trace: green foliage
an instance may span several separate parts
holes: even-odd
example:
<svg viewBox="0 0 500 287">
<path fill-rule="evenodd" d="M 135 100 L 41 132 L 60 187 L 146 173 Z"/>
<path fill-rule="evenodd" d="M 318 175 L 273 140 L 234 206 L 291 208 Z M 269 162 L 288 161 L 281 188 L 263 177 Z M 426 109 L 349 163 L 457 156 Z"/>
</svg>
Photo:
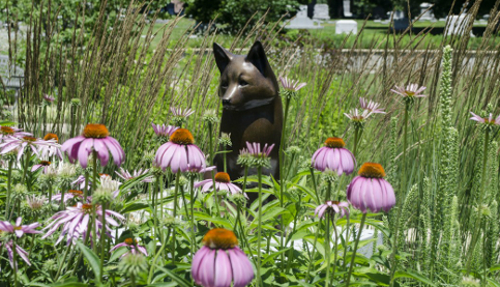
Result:
<svg viewBox="0 0 500 287">
<path fill-rule="evenodd" d="M 485 276 L 488 283 L 498 280 L 496 262 L 498 258 L 498 127 L 492 130 L 493 140 L 485 152 L 488 156 L 486 191 L 489 200 L 479 207 L 475 198 L 480 191 L 484 136 L 479 124 L 468 120 L 468 111 L 478 111 L 487 102 L 493 102 L 487 110 L 497 115 L 498 73 L 488 50 L 496 48 L 496 37 L 470 40 L 423 36 L 366 34 L 348 37 L 320 35 L 316 32 L 292 31 L 297 45 L 271 29 L 258 26 L 245 37 L 237 38 L 206 33 L 197 39 L 188 39 L 192 21 L 175 19 L 165 25 L 147 24 L 142 17 L 129 16 L 115 23 L 99 23 L 107 41 L 87 41 L 83 46 L 54 41 L 46 54 L 47 39 L 38 34 L 25 50 L 26 81 L 11 121 L 2 121 L 3 125 L 16 123 L 41 138 L 47 130 L 58 132 L 61 143 L 81 133 L 82 127 L 89 122 L 103 122 L 124 148 L 127 156 L 123 167 L 129 169 L 150 169 L 150 173 L 122 182 L 117 199 L 109 203 L 109 209 L 123 214 L 127 220 L 111 232 L 116 238 L 85 245 L 79 242 L 69 250 L 64 242 L 53 245 L 61 231 L 43 241 L 39 235 L 21 238 L 20 245 L 29 250 L 32 265 L 20 264 L 20 283 L 27 286 L 96 286 L 102 274 L 109 286 L 195 286 L 191 274 L 192 250 L 197 251 L 207 230 L 215 226 L 235 230 L 241 248 L 252 261 L 256 259 L 257 231 L 262 231 L 262 280 L 266 286 L 325 286 L 326 270 L 330 270 L 332 285 L 342 286 L 348 269 L 362 213 L 350 207 L 350 217 L 335 220 L 336 234 L 332 234 L 331 264 L 327 265 L 325 225 L 313 213 L 328 185 L 319 172 L 309 172 L 311 154 L 330 136 L 342 136 L 348 149 L 353 149 L 353 129 L 343 113 L 358 107 L 359 96 L 381 103 L 387 115 L 372 115 L 366 122 L 356 156 L 358 168 L 363 162 L 380 162 L 387 169 L 387 179 L 399 193 L 400 178 L 405 175 L 410 190 L 405 200 L 387 214 L 367 214 L 367 226 L 383 236 L 384 246 L 377 246 L 374 239 L 362 240 L 358 246 L 375 248 L 371 257 L 356 253 L 351 286 L 388 286 L 392 276 L 396 286 L 476 286 L 478 282 L 468 282 L 468 276 Z M 213 41 L 222 42 L 236 54 L 255 39 L 264 39 L 269 60 L 277 76 L 284 75 L 308 84 L 292 102 L 287 127 L 286 148 L 283 187 L 286 196 L 283 206 L 273 198 L 281 191 L 280 181 L 264 175 L 263 225 L 259 228 L 258 205 L 223 193 L 195 192 L 193 198 L 189 193 L 189 180 L 182 180 L 179 194 L 174 195 L 175 176 L 154 167 L 153 161 L 157 148 L 166 141 L 157 137 L 151 129 L 151 122 L 170 124 L 174 122 L 169 107 L 191 108 L 196 112 L 183 123 L 192 132 L 199 147 L 206 153 L 209 136 L 218 137 L 217 130 L 209 135 L 204 111 L 213 110 L 212 120 L 220 117 L 221 111 L 217 96 L 219 77 L 208 49 Z M 38 159 L 34 154 L 28 161 L 28 170 L 20 163 L 12 172 L 12 188 L 26 178 L 30 188 L 14 188 L 13 218 L 20 214 L 26 222 L 41 222 L 45 228 L 59 205 L 53 204 L 36 213 L 26 211 L 25 195 L 46 195 L 49 181 L 41 171 L 31 172 L 30 168 Z M 416 100 L 409 122 L 406 175 L 401 173 L 401 123 L 403 100 L 389 91 L 393 86 L 416 82 L 427 85 L 426 98 Z M 149 256 L 123 259 L 130 247 L 122 247 L 100 259 L 101 249 L 133 237 L 147 249 Z M 76 178 L 93 170 L 79 170 L 52 183 L 53 194 L 67 188 Z M 334 183 L 334 194 L 344 200 L 347 186 L 357 171 L 350 175 L 342 175 Z M 450 45 L 458 51 L 453 64 L 450 47 L 446 47 L 442 59 L 439 51 L 418 50 L 421 40 L 431 40 L 428 48 Z M 5 208 L 8 174 L 4 163 L 0 170 L 0 205 Z M 13 273 L 3 248 L 1 284 L 12 283 Z M 463 49 L 475 41 L 485 43 L 472 59 Z M 474 233 L 480 235 L 472 256 L 464 247 Z M 57 98 L 53 105 L 44 104 L 41 95 L 51 91 Z M 254 193 L 257 177 L 253 175 L 247 178 L 246 191 Z M 473 226 L 480 212 L 484 212 L 484 229 Z M 110 163 L 98 171 L 113 175 L 117 167 Z M 395 49 L 373 52 L 388 40 Z M 464 267 L 468 255 L 474 257 L 470 272 Z M 370 51 L 339 49 L 344 44 L 350 48 L 370 47 Z M 398 264 L 396 272 L 389 257 L 394 251 Z M 157 181 L 151 183 L 141 182 L 152 173 Z M 280 232 L 281 217 L 289 227 Z M 398 250 L 392 244 L 397 230 Z M 1 157 L 2 162 L 8 162 L 13 157 Z M 395 224 L 399 211 L 401 215 L 399 226 Z M 328 34 L 335 26 L 329 26 L 323 33 Z M 435 69 L 443 59 L 442 71 Z M 84 22 L 74 29 L 86 29 Z M 188 209 L 192 202 L 194 209 L 192 216 Z M 203 175 L 190 175 L 201 181 Z M 485 266 L 492 266 L 490 272 L 484 272 Z M 62 258 L 68 249 L 67 261 Z M 101 275 L 99 265 L 105 264 Z M 285 243 L 280 246 L 281 234 Z"/>
<path fill-rule="evenodd" d="M 280 19 L 283 15 L 293 11 L 299 6 L 297 0 L 243 0 L 239 1 L 211 0 L 189 0 L 185 2 L 188 4 L 186 13 L 192 15 L 195 20 L 206 25 L 215 18 L 217 31 L 229 34 L 235 34 L 241 31 L 246 27 L 246 34 L 253 28 L 265 14 L 265 23 L 274 22 Z"/>
</svg>

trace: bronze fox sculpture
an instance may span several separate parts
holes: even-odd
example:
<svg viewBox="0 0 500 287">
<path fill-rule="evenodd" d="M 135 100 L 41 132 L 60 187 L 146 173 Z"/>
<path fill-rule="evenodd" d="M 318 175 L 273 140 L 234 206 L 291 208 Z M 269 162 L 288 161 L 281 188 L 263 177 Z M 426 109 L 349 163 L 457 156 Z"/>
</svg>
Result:
<svg viewBox="0 0 500 287">
<path fill-rule="evenodd" d="M 246 56 L 232 54 L 216 43 L 213 44 L 214 57 L 218 68 L 221 74 L 218 93 L 223 105 L 223 111 L 221 121 L 220 132 L 230 134 L 232 145 L 232 151 L 226 155 L 227 159 L 227 171 L 232 180 L 238 179 L 244 175 L 244 167 L 236 164 L 240 150 L 246 147 L 246 142 L 259 142 L 261 146 L 275 144 L 270 156 L 271 160 L 271 168 L 264 170 L 263 174 L 272 175 L 275 179 L 279 179 L 279 152 L 283 120 L 282 103 L 279 93 L 279 86 L 275 75 L 270 66 L 261 43 L 257 41 L 253 45 Z M 219 155 L 214 158 L 218 171 L 223 171 L 223 156 Z M 250 203 L 257 198 L 257 193 L 249 193 Z M 256 174 L 256 170 L 249 170 L 249 174 Z"/>
</svg>

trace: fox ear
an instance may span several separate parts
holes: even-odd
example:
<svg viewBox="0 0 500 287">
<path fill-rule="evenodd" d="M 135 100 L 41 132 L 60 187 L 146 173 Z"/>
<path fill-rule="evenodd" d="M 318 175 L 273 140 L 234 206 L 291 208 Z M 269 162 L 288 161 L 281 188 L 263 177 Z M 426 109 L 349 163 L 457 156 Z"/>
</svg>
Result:
<svg viewBox="0 0 500 287">
<path fill-rule="evenodd" d="M 226 50 L 221 46 L 218 44 L 214 42 L 213 45 L 214 58 L 219 69 L 221 74 L 222 74 L 226 67 L 233 58 L 234 55 Z"/>
<path fill-rule="evenodd" d="M 266 56 L 265 53 L 263 46 L 260 41 L 256 41 L 250 49 L 248 55 L 247 55 L 245 60 L 248 62 L 252 63 L 255 67 L 257 67 L 262 74 L 267 77 L 268 76 L 271 69 Z"/>
</svg>

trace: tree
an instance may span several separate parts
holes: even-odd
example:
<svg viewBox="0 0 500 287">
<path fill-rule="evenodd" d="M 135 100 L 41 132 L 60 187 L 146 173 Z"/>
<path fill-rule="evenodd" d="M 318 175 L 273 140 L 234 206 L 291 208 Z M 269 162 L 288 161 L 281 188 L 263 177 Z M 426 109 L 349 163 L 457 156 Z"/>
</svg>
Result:
<svg viewBox="0 0 500 287">
<path fill-rule="evenodd" d="M 242 29 L 251 17 L 249 28 L 252 27 L 267 11 L 266 21 L 278 21 L 284 14 L 295 12 L 298 6 L 298 1 L 294 0 L 241 0 L 237 1 L 233 0 L 188 0 L 187 3 L 186 15 L 191 15 L 198 23 L 208 24 L 211 20 L 216 19 L 217 29 L 221 32 L 231 34 L 236 33 Z"/>
</svg>

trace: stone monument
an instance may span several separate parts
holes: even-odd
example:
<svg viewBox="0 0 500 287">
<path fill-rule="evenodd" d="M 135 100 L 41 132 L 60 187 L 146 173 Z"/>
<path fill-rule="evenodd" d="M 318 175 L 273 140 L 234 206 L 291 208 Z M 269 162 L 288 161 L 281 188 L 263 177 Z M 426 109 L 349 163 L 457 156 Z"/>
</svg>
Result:
<svg viewBox="0 0 500 287">
<path fill-rule="evenodd" d="M 349 18 L 353 16 L 352 12 L 351 11 L 351 0 L 343 0 L 343 9 L 344 17 L 345 17 Z"/>
<path fill-rule="evenodd" d="M 426 21 L 434 21 L 435 19 L 434 15 L 431 8 L 432 6 L 432 4 L 424 2 L 420 4 L 420 15 L 421 13 L 419 20 Z"/>
<path fill-rule="evenodd" d="M 329 12 L 329 8 L 328 4 L 316 4 L 314 7 L 314 14 L 313 19 L 316 20 L 330 20 Z"/>
<path fill-rule="evenodd" d="M 357 22 L 353 20 L 338 20 L 340 21 L 336 21 L 335 30 L 335 34 L 348 34 L 352 33 L 353 34 L 357 34 Z"/>
<path fill-rule="evenodd" d="M 323 27 L 324 26 L 320 26 L 318 22 L 312 20 L 307 17 L 307 5 L 301 5 L 297 14 L 285 27 L 285 28 L 290 29 L 322 29 Z"/>
</svg>

